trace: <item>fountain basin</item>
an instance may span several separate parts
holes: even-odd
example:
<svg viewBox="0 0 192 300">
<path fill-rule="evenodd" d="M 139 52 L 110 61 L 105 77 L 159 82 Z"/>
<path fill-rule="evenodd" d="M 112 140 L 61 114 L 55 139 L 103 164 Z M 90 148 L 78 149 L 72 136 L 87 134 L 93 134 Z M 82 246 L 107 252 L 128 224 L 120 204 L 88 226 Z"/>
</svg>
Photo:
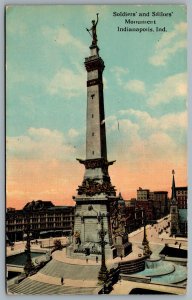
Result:
<svg viewBox="0 0 192 300">
<path fill-rule="evenodd" d="M 160 258 L 154 258 L 150 259 L 150 258 L 145 261 L 145 270 L 144 270 L 140 272 L 136 273 L 137 275 L 144 276 L 151 279 L 151 282 L 156 283 L 154 282 L 160 283 L 173 284 L 177 284 L 183 282 L 187 280 L 187 268 L 184 266 L 179 265 L 172 262 L 162 261 L 162 259 Z"/>
</svg>

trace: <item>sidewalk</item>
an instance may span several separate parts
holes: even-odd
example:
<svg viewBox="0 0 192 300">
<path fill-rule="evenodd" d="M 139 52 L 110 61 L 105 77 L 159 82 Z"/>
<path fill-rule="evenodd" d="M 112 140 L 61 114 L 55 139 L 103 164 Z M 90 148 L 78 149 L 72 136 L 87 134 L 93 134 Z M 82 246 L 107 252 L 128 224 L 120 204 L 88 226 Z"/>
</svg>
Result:
<svg viewBox="0 0 192 300">
<path fill-rule="evenodd" d="M 67 237 L 53 237 L 55 238 L 38 239 L 38 244 L 37 244 L 33 241 L 31 241 L 31 250 L 41 250 L 43 251 L 50 250 L 50 247 L 53 247 L 54 243 L 55 242 L 53 241 L 58 239 L 62 241 L 60 242 L 64 245 L 69 242 Z M 7 246 L 6 249 L 6 255 L 7 257 L 21 253 L 25 251 L 26 241 L 22 241 L 18 242 L 15 242 L 14 246 Z M 10 249 L 12 248 L 13 250 Z"/>
<path fill-rule="evenodd" d="M 94 260 L 88 260 L 88 262 L 87 264 L 86 259 L 82 259 L 70 258 L 66 256 L 66 250 L 65 248 L 61 251 L 57 251 L 53 252 L 52 256 L 55 260 L 63 262 L 70 264 L 77 265 L 99 265 L 101 264 L 100 257 L 98 263 Z M 138 256 L 139 254 L 142 256 L 143 256 L 142 249 L 139 248 L 139 245 L 135 244 L 136 245 L 132 245 L 133 250 L 128 256 L 124 257 L 121 259 L 120 257 L 116 257 L 115 259 L 106 260 L 106 262 L 107 266 L 111 266 L 111 267 L 115 264 L 119 264 L 117 263 L 122 262 L 128 261 L 139 258 Z"/>
</svg>

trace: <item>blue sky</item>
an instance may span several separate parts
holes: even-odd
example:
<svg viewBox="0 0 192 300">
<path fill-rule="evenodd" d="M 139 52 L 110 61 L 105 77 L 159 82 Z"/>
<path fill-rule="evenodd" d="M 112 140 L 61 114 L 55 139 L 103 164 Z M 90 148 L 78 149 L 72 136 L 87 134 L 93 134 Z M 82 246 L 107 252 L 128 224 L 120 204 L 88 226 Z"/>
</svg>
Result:
<svg viewBox="0 0 192 300">
<path fill-rule="evenodd" d="M 151 189 L 169 189 L 171 168 L 175 168 L 180 185 L 186 184 L 186 139 L 187 117 L 186 101 L 187 97 L 187 69 L 186 52 L 187 40 L 186 8 L 179 5 L 149 6 L 115 6 L 109 5 L 101 6 L 9 6 L 6 15 L 6 53 L 7 131 L 8 183 L 10 183 L 10 201 L 26 201 L 39 197 L 43 198 L 52 197 L 58 201 L 65 201 L 59 195 L 61 189 L 45 186 L 43 191 L 28 191 L 28 185 L 31 179 L 37 187 L 36 175 L 26 174 L 26 165 L 30 163 L 40 173 L 39 166 L 44 161 L 44 169 L 55 160 L 57 165 L 49 171 L 54 173 L 59 187 L 57 173 L 63 178 L 62 187 L 68 201 L 82 180 L 83 168 L 76 163 L 75 158 L 85 156 L 86 79 L 86 72 L 84 68 L 84 58 L 89 55 L 89 47 L 91 39 L 85 28 L 91 26 L 91 20 L 96 18 L 96 13 L 99 12 L 98 41 L 101 56 L 105 62 L 104 81 L 104 90 L 108 153 L 109 159 L 117 159 L 117 164 L 112 167 L 111 175 L 118 190 L 124 193 L 127 198 L 133 197 L 137 187 L 142 184 Z M 137 12 L 137 17 L 125 17 L 134 20 L 155 20 L 159 27 L 166 27 L 167 32 L 117 32 L 117 26 L 126 27 L 124 17 L 112 17 L 114 12 Z M 172 17 L 138 17 L 139 12 L 154 12 L 172 13 Z M 62 165 L 63 169 L 71 161 L 71 174 L 58 170 Z M 120 171 L 125 180 L 118 181 Z M 134 25 L 134 27 L 147 27 L 152 25 Z M 73 179 L 74 169 L 77 168 L 77 176 Z M 72 192 L 67 187 L 70 181 Z"/>
</svg>

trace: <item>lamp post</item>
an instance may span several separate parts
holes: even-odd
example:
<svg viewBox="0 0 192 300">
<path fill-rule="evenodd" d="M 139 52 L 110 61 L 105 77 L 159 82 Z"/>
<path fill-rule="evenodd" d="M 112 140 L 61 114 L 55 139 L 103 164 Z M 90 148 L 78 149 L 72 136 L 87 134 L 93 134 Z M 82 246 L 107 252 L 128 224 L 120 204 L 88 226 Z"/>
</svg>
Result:
<svg viewBox="0 0 192 300">
<path fill-rule="evenodd" d="M 50 232 L 49 241 L 49 255 L 51 255 L 51 248 L 53 243 L 51 243 L 52 239 L 52 236 Z"/>
<path fill-rule="evenodd" d="M 27 234 L 26 238 L 26 242 L 25 253 L 27 257 L 26 262 L 24 268 L 25 274 L 28 276 L 34 267 L 34 265 L 32 261 L 31 254 L 30 235 L 31 237 L 30 226 L 30 217 L 29 212 L 27 212 L 26 219 L 27 219 L 27 223 L 26 234 Z"/>
<path fill-rule="evenodd" d="M 146 227 L 146 215 L 144 212 L 144 219 L 143 217 L 144 223 L 144 234 L 142 244 L 144 247 L 143 251 L 143 255 L 150 257 L 150 256 L 152 253 L 152 252 L 149 246 L 149 242 L 147 238 Z"/>
<path fill-rule="evenodd" d="M 106 231 L 104 229 L 103 219 L 103 215 L 101 215 L 100 214 L 99 219 L 101 222 L 101 229 L 99 233 L 100 238 L 100 242 L 99 242 L 101 246 L 101 256 L 102 254 L 101 261 L 101 267 L 99 272 L 98 279 L 101 283 L 106 283 L 106 282 L 108 278 L 108 272 L 105 261 L 105 245 L 108 243 L 104 240 L 106 233 Z"/>
</svg>

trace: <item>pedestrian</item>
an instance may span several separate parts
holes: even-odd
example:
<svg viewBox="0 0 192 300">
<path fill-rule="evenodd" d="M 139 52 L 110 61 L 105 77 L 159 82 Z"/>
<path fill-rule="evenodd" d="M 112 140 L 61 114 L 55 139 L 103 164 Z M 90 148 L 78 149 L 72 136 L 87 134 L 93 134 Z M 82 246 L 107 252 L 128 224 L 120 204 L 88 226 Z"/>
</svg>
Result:
<svg viewBox="0 0 192 300">
<path fill-rule="evenodd" d="M 64 282 L 64 278 L 62 277 L 61 277 L 61 284 L 62 286 Z"/>
<path fill-rule="evenodd" d="M 120 256 L 122 261 L 123 255 L 121 254 Z"/>
<path fill-rule="evenodd" d="M 88 258 L 86 258 L 86 263 L 88 263 Z"/>
<path fill-rule="evenodd" d="M 98 256 L 96 256 L 96 263 L 98 263 Z"/>
</svg>

